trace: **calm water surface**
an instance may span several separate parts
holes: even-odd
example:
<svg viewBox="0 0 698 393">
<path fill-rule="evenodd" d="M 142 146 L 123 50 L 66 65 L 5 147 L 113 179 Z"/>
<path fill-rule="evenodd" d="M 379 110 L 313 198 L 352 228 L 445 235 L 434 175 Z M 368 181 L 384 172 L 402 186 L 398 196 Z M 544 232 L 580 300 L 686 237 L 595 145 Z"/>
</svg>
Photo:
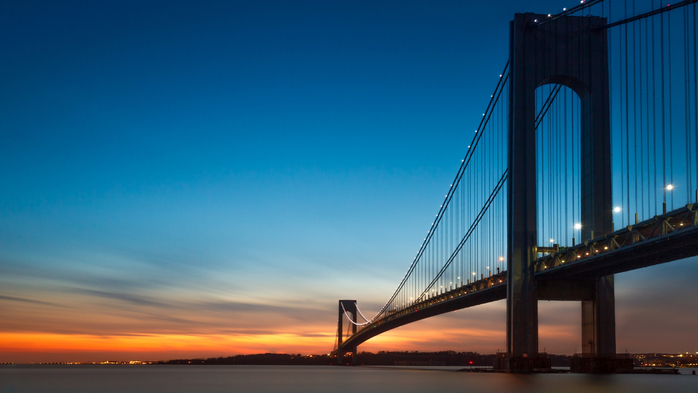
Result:
<svg viewBox="0 0 698 393">
<path fill-rule="evenodd" d="M 179 392 L 229 392 L 244 393 L 269 392 L 300 393 L 329 392 L 346 393 L 397 392 L 475 392 L 479 393 L 544 392 L 566 393 L 587 392 L 601 393 L 610 392 L 698 392 L 698 375 L 690 375 L 691 370 L 682 369 L 683 375 L 601 375 L 553 374 L 521 375 L 455 372 L 451 369 L 414 369 L 379 367 L 286 366 L 37 366 L 0 366 L 0 392 L 66 392 L 77 393 L 98 392 L 102 393 Z"/>
</svg>

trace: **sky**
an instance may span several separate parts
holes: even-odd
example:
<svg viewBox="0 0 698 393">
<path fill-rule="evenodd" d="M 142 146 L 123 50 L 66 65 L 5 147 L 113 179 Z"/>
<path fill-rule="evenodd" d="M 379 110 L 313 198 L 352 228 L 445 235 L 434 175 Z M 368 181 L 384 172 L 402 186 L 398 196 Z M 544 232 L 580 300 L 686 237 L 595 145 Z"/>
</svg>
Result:
<svg viewBox="0 0 698 393">
<path fill-rule="evenodd" d="M 0 58 L 0 322 L 0 362 L 148 360 L 271 352 L 314 354 L 331 352 L 335 338 L 338 299 L 356 299 L 365 316 L 374 315 L 391 295 L 413 259 L 458 167 L 482 114 L 508 56 L 508 24 L 516 12 L 556 13 L 571 3 L 554 1 L 452 2 L 446 1 L 136 1 L 6 2 L 0 17 L 3 54 Z M 618 351 L 698 351 L 696 260 L 685 260 L 615 276 Z M 451 350 L 487 353 L 505 349 L 504 301 L 459 311 L 402 327 L 366 342 L 359 350 Z M 581 351 L 580 303 L 540 302 L 540 346 L 550 353 L 570 354 Z"/>
</svg>

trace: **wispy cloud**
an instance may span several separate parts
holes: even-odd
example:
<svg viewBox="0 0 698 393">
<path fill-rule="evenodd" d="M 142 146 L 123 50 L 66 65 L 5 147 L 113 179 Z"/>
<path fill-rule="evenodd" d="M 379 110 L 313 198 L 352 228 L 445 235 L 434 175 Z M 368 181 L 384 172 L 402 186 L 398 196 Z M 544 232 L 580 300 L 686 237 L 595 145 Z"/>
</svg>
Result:
<svg viewBox="0 0 698 393">
<path fill-rule="evenodd" d="M 64 306 L 60 304 L 37 300 L 24 298 L 14 297 L 10 296 L 0 295 L 0 300 L 12 301 L 17 302 L 22 302 L 40 305 L 55 307 L 64 307 Z"/>
</svg>

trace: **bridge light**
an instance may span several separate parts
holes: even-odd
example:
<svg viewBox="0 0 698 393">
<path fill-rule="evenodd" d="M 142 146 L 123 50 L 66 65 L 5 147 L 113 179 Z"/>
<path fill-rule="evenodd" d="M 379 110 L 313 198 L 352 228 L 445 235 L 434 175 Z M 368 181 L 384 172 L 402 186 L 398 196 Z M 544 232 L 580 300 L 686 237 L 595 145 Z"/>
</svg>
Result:
<svg viewBox="0 0 698 393">
<path fill-rule="evenodd" d="M 619 206 L 615 206 L 617 207 L 614 207 L 613 211 L 616 213 L 622 212 L 621 211 L 621 207 Z"/>
<path fill-rule="evenodd" d="M 669 191 L 673 190 L 674 186 L 672 184 L 668 184 L 666 187 L 667 190 Z"/>
<path fill-rule="evenodd" d="M 578 230 L 582 228 L 582 224 L 580 223 L 575 223 L 574 225 L 574 229 L 577 229 Z"/>
</svg>

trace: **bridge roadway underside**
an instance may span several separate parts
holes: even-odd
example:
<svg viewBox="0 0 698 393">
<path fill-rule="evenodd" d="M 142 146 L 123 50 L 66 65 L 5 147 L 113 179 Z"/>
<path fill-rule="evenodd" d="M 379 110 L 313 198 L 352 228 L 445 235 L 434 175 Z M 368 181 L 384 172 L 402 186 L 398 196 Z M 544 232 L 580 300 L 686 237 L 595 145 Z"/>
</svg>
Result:
<svg viewBox="0 0 698 393">
<path fill-rule="evenodd" d="M 554 267 L 550 267 L 536 272 L 537 292 L 537 300 L 585 300 L 593 298 L 593 280 L 601 277 L 678 260 L 698 255 L 698 226 L 694 225 L 688 228 L 643 241 L 627 246 L 586 257 Z M 352 336 L 343 343 L 342 350 L 347 351 L 382 333 L 407 324 L 438 315 L 499 300 L 506 299 L 507 289 L 506 270 L 498 275 L 479 281 L 485 285 L 482 289 L 463 294 L 462 289 L 456 289 L 402 311 L 402 315 L 389 317 L 372 323 Z M 585 246 L 581 245 L 574 248 L 583 251 Z M 487 282 L 491 282 L 490 286 L 486 286 Z M 615 232 L 620 234 L 625 230 Z"/>
</svg>

